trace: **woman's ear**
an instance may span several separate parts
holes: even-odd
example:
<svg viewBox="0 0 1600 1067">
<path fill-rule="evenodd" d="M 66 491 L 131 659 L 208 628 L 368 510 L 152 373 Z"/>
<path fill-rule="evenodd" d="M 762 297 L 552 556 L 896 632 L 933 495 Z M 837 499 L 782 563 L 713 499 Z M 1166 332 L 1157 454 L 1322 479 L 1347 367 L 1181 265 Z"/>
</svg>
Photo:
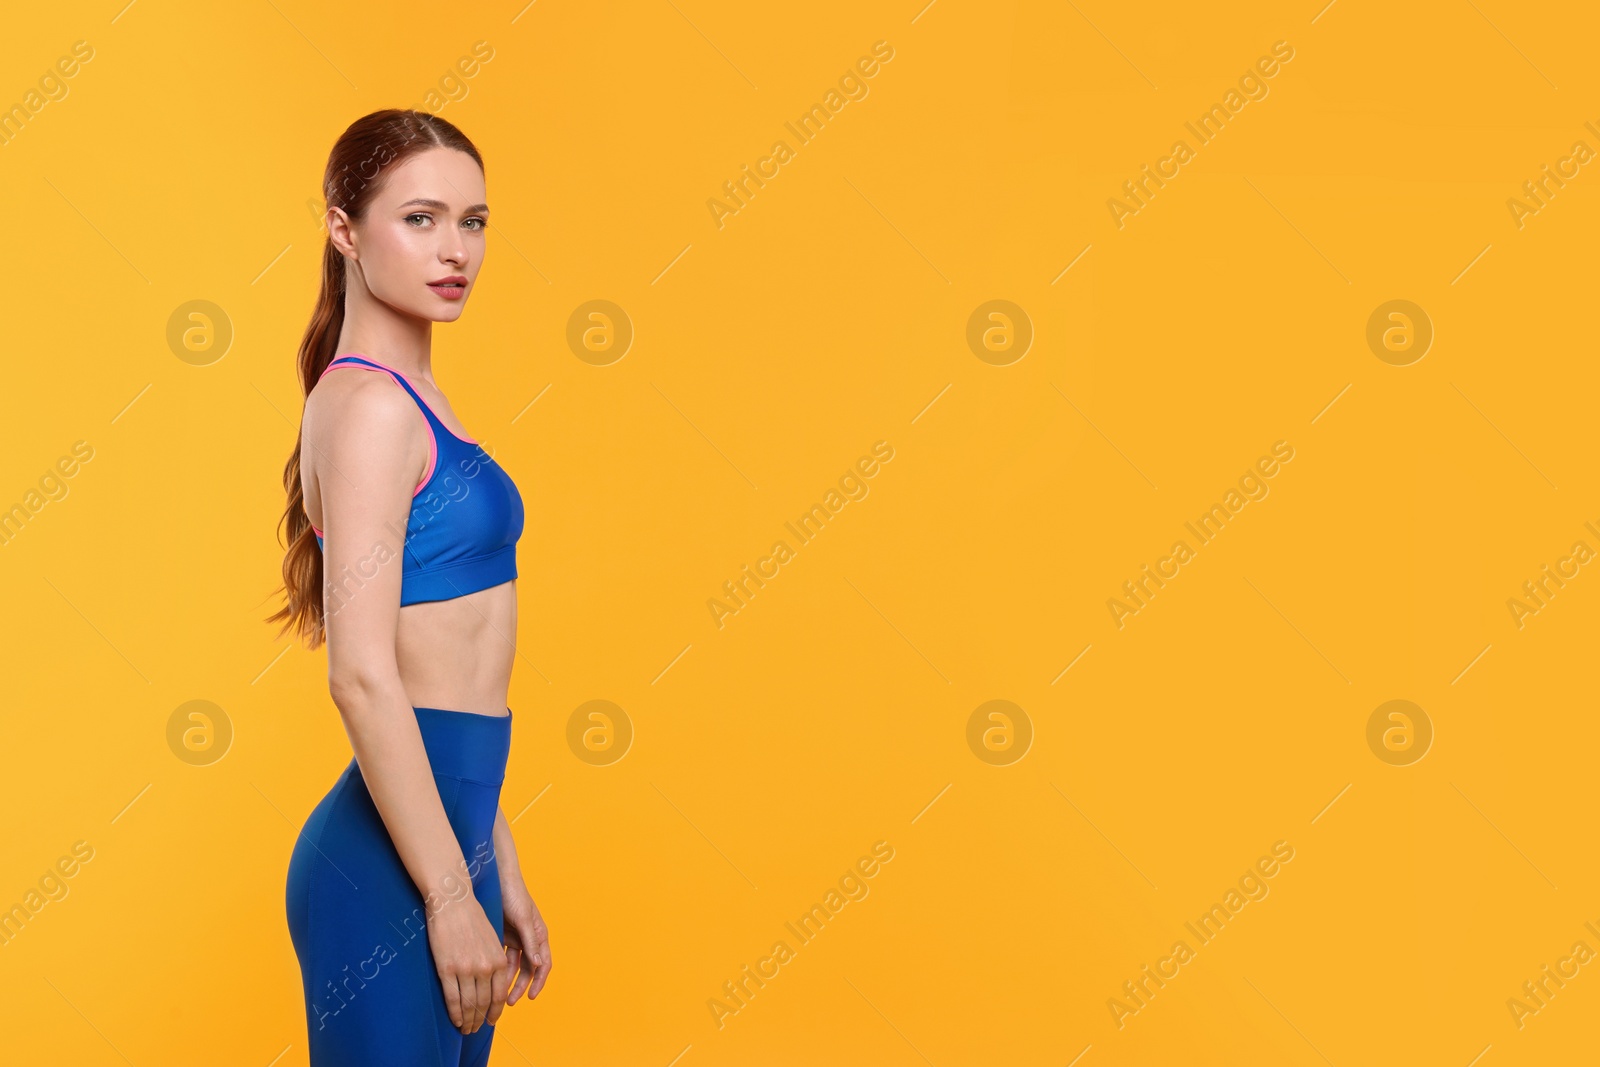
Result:
<svg viewBox="0 0 1600 1067">
<path fill-rule="evenodd" d="M 331 206 L 327 209 L 326 225 L 329 238 L 340 253 L 352 259 L 358 259 L 355 247 L 355 234 L 350 219 L 342 208 Z"/>
</svg>

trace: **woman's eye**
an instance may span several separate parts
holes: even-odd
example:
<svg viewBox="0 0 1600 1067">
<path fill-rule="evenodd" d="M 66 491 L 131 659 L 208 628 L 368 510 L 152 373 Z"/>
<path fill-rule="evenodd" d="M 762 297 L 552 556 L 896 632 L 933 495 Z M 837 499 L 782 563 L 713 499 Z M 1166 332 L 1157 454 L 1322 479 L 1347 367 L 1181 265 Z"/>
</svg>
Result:
<svg viewBox="0 0 1600 1067">
<path fill-rule="evenodd" d="M 424 213 L 414 213 L 406 217 L 408 222 L 414 219 L 428 219 L 431 217 Z"/>
<path fill-rule="evenodd" d="M 477 223 L 476 230 L 480 231 L 486 228 L 487 224 L 486 220 L 479 217 L 474 217 L 465 221 L 469 223 Z"/>
</svg>

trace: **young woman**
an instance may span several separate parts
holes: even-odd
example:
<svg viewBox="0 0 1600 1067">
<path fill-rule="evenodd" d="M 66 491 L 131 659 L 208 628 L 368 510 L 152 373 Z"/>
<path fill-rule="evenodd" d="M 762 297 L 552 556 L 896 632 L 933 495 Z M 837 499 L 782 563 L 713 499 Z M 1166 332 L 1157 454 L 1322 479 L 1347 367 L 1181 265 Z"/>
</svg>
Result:
<svg viewBox="0 0 1600 1067">
<path fill-rule="evenodd" d="M 354 757 L 310 815 L 292 850 L 286 884 L 287 925 L 301 966 L 312 1067 L 485 1065 L 502 1008 L 543 989 L 551 966 L 546 926 L 524 883 L 510 829 L 499 802 L 513 724 L 508 698 L 516 635 L 516 545 L 525 523 L 522 499 L 510 476 L 467 434 L 433 379 L 432 324 L 458 320 L 483 262 L 488 211 L 480 153 L 455 126 L 426 112 L 384 109 L 354 122 L 333 147 L 324 176 L 327 231 L 320 298 L 299 350 L 299 373 L 306 396 L 299 442 L 286 466 L 288 548 L 283 568 L 288 604 L 267 621 L 285 620 L 313 648 L 327 642 L 330 692 L 350 740 Z"/>
</svg>

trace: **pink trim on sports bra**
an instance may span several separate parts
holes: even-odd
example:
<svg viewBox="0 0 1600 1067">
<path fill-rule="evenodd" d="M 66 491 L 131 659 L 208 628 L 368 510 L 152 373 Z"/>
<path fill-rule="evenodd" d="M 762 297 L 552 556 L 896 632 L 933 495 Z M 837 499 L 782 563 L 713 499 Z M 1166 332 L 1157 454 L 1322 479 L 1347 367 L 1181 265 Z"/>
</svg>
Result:
<svg viewBox="0 0 1600 1067">
<path fill-rule="evenodd" d="M 421 480 L 413 491 L 413 498 L 418 495 L 434 473 L 437 464 L 438 446 L 432 423 L 425 419 L 430 437 L 430 459 Z M 332 362 L 323 371 L 318 380 L 332 369 L 342 369 L 346 367 L 378 372 L 380 367 L 385 372 L 404 378 L 409 382 L 409 377 L 393 369 L 382 365 L 366 356 L 359 356 L 363 359 L 367 359 L 378 366 L 366 366 L 360 363 L 354 363 L 336 364 Z M 426 406 L 426 400 L 418 393 L 416 397 Z M 348 355 L 361 355 L 356 353 L 344 353 L 339 358 Z M 431 405 L 427 409 L 432 412 Z M 433 418 L 438 419 L 435 412 Z M 450 432 L 446 426 L 446 432 Z"/>
<path fill-rule="evenodd" d="M 414 384 L 414 379 L 410 376 L 396 370 L 365 354 L 356 352 L 347 352 L 341 354 L 339 358 L 346 356 L 357 356 L 404 378 Z M 476 444 L 481 443 L 474 439 L 460 436 L 450 429 L 439 417 L 436 411 L 419 392 L 418 397 L 451 436 L 468 444 Z"/>
</svg>

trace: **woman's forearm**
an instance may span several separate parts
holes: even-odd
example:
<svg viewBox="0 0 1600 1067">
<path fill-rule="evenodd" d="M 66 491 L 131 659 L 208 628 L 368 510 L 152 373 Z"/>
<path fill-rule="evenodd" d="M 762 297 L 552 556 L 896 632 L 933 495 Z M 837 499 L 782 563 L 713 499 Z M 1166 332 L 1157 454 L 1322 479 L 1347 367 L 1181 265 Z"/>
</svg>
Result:
<svg viewBox="0 0 1600 1067">
<path fill-rule="evenodd" d="M 335 697 L 362 777 L 409 876 L 427 901 L 430 914 L 446 900 L 459 900 L 473 892 L 464 856 L 439 795 L 417 721 L 405 694 L 397 681 L 392 685 L 359 689 Z"/>
<path fill-rule="evenodd" d="M 520 866 L 509 824 L 502 807 L 498 807 L 492 834 L 496 862 L 502 877 L 514 874 L 520 874 Z"/>
</svg>

